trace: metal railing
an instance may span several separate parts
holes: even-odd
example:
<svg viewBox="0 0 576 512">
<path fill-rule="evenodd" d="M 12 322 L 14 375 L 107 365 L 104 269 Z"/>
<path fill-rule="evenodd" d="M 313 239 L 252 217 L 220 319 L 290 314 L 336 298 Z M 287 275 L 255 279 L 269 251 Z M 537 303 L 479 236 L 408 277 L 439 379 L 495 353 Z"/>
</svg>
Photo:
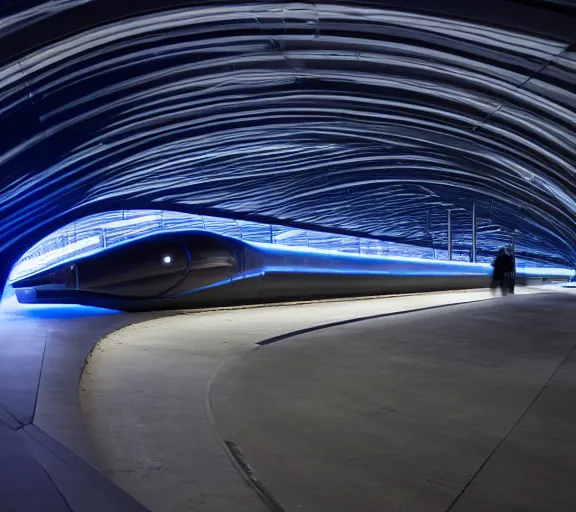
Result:
<svg viewBox="0 0 576 512">
<path fill-rule="evenodd" d="M 240 220 L 157 210 L 121 210 L 84 218 L 60 229 L 33 246 L 15 265 L 9 277 L 9 283 L 17 280 L 67 260 L 94 253 L 127 241 L 154 233 L 179 230 L 205 230 L 254 242 L 275 243 L 291 246 L 373 255 L 416 257 L 430 259 L 448 259 L 448 251 L 351 236 L 336 235 L 329 233 Z M 469 257 L 468 252 L 456 253 L 452 254 L 455 260 L 468 261 Z"/>
</svg>

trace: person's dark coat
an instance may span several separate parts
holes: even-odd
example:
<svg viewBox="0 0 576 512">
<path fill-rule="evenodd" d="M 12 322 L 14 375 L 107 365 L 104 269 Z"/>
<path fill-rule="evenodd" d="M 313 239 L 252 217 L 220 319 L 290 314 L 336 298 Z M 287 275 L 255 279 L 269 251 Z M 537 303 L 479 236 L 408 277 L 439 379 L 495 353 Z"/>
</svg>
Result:
<svg viewBox="0 0 576 512">
<path fill-rule="evenodd" d="M 493 268 L 493 280 L 499 281 L 503 280 L 507 277 L 514 272 L 514 262 L 513 257 L 505 253 L 500 253 L 496 258 L 492 264 Z"/>
</svg>

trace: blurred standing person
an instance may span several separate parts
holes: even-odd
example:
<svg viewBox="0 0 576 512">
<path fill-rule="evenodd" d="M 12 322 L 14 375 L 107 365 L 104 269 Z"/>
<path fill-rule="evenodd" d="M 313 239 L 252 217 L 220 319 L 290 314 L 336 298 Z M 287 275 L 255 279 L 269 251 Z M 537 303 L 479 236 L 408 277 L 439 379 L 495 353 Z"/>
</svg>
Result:
<svg viewBox="0 0 576 512">
<path fill-rule="evenodd" d="M 500 288 L 502 295 L 507 295 L 509 291 L 514 292 L 511 283 L 511 276 L 513 276 L 514 270 L 514 260 L 507 252 L 505 248 L 501 248 L 492 264 L 493 270 L 491 288 L 493 295 L 498 287 Z"/>
<path fill-rule="evenodd" d="M 508 249 L 509 262 L 509 266 L 507 280 L 508 278 L 509 292 L 514 295 L 515 289 L 516 265 L 515 262 L 515 253 L 512 247 Z"/>
</svg>

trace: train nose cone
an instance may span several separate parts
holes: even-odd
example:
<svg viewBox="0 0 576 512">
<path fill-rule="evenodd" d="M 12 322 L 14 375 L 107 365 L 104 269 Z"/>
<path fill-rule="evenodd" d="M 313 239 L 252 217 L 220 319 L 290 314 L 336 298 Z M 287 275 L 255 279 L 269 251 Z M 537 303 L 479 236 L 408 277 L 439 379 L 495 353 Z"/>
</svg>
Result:
<svg viewBox="0 0 576 512">
<path fill-rule="evenodd" d="M 12 287 L 16 290 L 29 289 L 33 288 L 38 289 L 77 289 L 77 270 L 75 265 L 64 265 L 12 283 Z"/>
</svg>

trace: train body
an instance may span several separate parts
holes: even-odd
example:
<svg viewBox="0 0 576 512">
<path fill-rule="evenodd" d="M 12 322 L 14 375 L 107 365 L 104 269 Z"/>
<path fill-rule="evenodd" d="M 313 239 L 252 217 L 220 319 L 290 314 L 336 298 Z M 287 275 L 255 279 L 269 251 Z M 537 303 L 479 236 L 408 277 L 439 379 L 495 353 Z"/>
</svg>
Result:
<svg viewBox="0 0 576 512">
<path fill-rule="evenodd" d="M 252 243 L 225 236 L 199 231 L 160 233 L 128 242 L 95 254 L 73 260 L 12 283 L 19 302 L 31 304 L 80 304 L 129 311 L 196 308 L 274 302 L 480 288 L 488 288 L 491 272 L 490 265 L 445 261 L 360 255 L 292 248 L 269 244 Z M 534 271 L 531 275 L 518 273 L 518 281 L 545 278 Z M 569 280 L 566 274 L 545 276 L 556 280 Z"/>
</svg>

